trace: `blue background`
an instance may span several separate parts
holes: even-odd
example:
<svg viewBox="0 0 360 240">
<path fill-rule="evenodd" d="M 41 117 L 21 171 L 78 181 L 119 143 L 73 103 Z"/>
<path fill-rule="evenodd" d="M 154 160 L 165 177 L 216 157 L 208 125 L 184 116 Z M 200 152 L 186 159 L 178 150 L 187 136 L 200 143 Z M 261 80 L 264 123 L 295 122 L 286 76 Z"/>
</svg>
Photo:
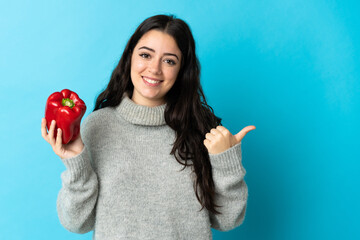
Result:
<svg viewBox="0 0 360 240">
<path fill-rule="evenodd" d="M 185 20 L 190 26 L 196 39 L 197 51 L 202 67 L 202 83 L 207 97 L 216 114 L 223 118 L 223 124 L 235 134 L 248 124 L 258 127 L 243 139 L 243 163 L 247 171 L 246 180 L 249 187 L 249 198 L 245 223 L 231 232 L 213 231 L 215 239 L 360 239 L 359 227 L 360 165 L 359 147 L 360 39 L 359 1 L 287 1 L 283 0 L 263 1 L 172 1 L 33 1 L 0 1 L 0 58 L 1 102 L 0 149 L 0 239 L 14 240 L 19 239 L 91 239 L 91 234 L 79 235 L 68 232 L 59 223 L 56 211 L 56 198 L 61 185 L 60 174 L 66 168 L 41 136 L 40 127 L 47 96 L 66 87 L 78 92 L 88 107 L 85 117 L 93 110 L 95 98 L 106 85 L 128 39 L 138 25 L 147 17 L 162 13 L 171 13 Z"/>
</svg>

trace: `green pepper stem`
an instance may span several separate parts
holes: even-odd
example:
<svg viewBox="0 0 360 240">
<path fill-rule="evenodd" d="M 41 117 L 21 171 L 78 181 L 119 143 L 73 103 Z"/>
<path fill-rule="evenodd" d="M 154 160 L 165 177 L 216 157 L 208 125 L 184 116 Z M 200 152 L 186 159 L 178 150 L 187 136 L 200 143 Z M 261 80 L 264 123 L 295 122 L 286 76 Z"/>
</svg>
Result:
<svg viewBox="0 0 360 240">
<path fill-rule="evenodd" d="M 74 102 L 72 102 L 74 101 L 68 98 L 63 98 L 62 100 L 62 104 L 63 106 L 67 106 L 71 108 L 75 106 Z"/>
</svg>

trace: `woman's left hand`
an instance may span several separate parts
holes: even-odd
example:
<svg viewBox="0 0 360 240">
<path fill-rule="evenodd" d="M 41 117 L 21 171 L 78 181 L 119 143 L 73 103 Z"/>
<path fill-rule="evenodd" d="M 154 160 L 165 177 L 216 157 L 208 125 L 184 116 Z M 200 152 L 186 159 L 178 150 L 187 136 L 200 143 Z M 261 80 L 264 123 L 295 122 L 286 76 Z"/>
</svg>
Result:
<svg viewBox="0 0 360 240">
<path fill-rule="evenodd" d="M 205 135 L 204 145 L 205 145 L 207 149 L 210 154 L 215 154 L 220 153 L 241 142 L 241 141 L 248 132 L 252 130 L 256 129 L 256 127 L 252 125 L 244 128 L 239 132 L 235 135 L 232 135 L 229 131 L 229 130 L 222 126 L 218 126 L 215 128 L 211 129 L 211 131 Z"/>
</svg>

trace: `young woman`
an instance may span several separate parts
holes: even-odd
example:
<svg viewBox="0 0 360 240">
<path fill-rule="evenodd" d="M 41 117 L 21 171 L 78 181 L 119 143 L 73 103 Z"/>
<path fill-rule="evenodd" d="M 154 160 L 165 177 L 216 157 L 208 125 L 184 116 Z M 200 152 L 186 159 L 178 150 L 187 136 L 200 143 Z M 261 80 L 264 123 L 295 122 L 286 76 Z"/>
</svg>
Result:
<svg viewBox="0 0 360 240">
<path fill-rule="evenodd" d="M 248 192 L 244 179 L 245 171 L 241 162 L 241 140 L 255 126 L 247 126 L 234 136 L 224 127 L 220 125 L 221 119 L 216 117 L 207 103 L 200 84 L 200 67 L 195 52 L 195 44 L 191 31 L 185 22 L 172 16 L 158 15 L 149 18 L 139 25 L 127 44 L 118 65 L 113 72 L 107 88 L 98 96 L 94 110 L 83 122 L 80 137 L 66 145 L 62 144 L 60 128 L 55 140 L 54 136 L 55 122 L 46 131 L 46 120 L 42 119 L 42 137 L 51 144 L 54 151 L 64 162 L 66 169 L 61 176 L 63 184 L 58 196 L 57 208 L 60 221 L 65 228 L 75 233 L 84 233 L 94 230 L 94 240 L 115 239 L 212 239 L 211 228 L 226 231 L 241 225 L 245 215 Z"/>
</svg>

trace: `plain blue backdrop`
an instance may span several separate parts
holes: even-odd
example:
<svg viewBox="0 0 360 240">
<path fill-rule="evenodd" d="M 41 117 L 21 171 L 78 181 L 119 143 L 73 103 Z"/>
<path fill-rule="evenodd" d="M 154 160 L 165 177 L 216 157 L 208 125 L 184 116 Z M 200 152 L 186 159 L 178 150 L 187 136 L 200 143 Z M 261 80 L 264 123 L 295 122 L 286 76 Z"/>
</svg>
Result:
<svg viewBox="0 0 360 240">
<path fill-rule="evenodd" d="M 66 87 L 78 92 L 88 106 L 85 117 L 93 110 L 95 98 L 106 85 L 128 39 L 136 28 L 145 18 L 157 14 L 174 14 L 188 23 L 193 31 L 202 68 L 201 79 L 205 93 L 216 114 L 223 118 L 223 124 L 234 134 L 247 125 L 254 125 L 258 128 L 243 139 L 243 164 L 247 171 L 246 179 L 249 189 L 248 209 L 244 223 L 234 230 L 227 232 L 213 231 L 215 239 L 229 240 L 242 239 L 360 239 L 359 227 L 360 167 L 359 141 L 360 105 L 360 58 L 360 6 L 358 1 L 301 1 L 297 0 L 249 1 L 172 1 L 36 1 L 0 1 L 0 79 L 1 83 L 0 168 L 0 239 L 9 240 L 32 239 L 72 240 L 91 239 L 91 234 L 79 235 L 68 232 L 60 225 L 56 211 L 56 198 L 61 185 L 60 175 L 66 168 L 41 136 L 40 127 L 47 96 Z"/>
</svg>

